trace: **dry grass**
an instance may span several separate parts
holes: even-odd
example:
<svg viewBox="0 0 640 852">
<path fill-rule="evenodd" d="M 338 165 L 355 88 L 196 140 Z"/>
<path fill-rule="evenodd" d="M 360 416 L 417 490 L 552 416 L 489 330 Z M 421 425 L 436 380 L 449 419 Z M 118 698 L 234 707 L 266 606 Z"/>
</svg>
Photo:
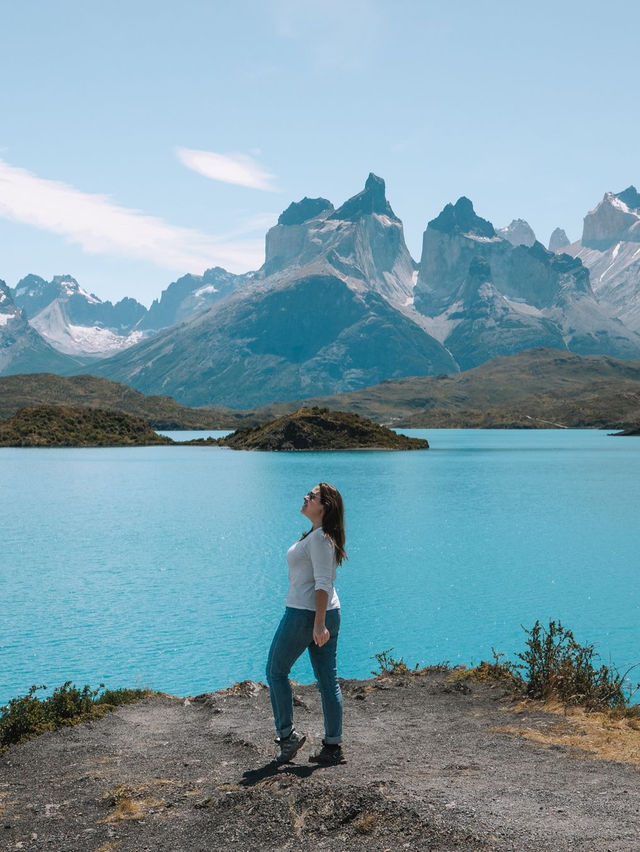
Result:
<svg viewBox="0 0 640 852">
<path fill-rule="evenodd" d="M 246 680 L 237 683 L 226 689 L 217 691 L 219 695 L 229 695 L 249 697 L 254 697 L 259 694 L 262 690 L 266 688 L 262 682 L 255 682 L 250 680 Z"/>
<path fill-rule="evenodd" d="M 515 688 L 519 683 L 517 679 L 509 669 L 508 665 L 502 663 L 497 659 L 492 663 L 483 660 L 477 667 L 469 668 L 463 665 L 458 666 L 451 670 L 448 679 L 449 682 L 454 683 L 466 680 L 470 680 L 476 682 L 499 682 L 506 686 Z"/>
<path fill-rule="evenodd" d="M 103 800 L 107 800 L 114 809 L 109 815 L 98 821 L 98 824 L 111 824 L 123 821 L 141 820 L 145 818 L 151 810 L 162 807 L 166 804 L 164 800 L 147 795 L 148 791 L 159 786 L 174 785 L 178 782 L 162 779 L 156 779 L 152 781 L 143 783 L 135 787 L 128 785 L 120 785 L 104 794 Z"/>
<path fill-rule="evenodd" d="M 353 822 L 353 826 L 356 832 L 360 834 L 368 834 L 372 833 L 378 821 L 378 817 L 373 814 L 366 814 L 359 819 Z"/>
<path fill-rule="evenodd" d="M 523 701 L 515 708 L 515 712 L 523 712 L 534 707 L 559 718 L 557 722 L 549 724 L 546 728 L 519 727 L 512 725 L 500 726 L 497 730 L 514 734 L 544 745 L 559 745 L 584 751 L 599 759 L 625 763 L 640 766 L 640 709 L 629 707 L 626 711 L 588 712 L 579 707 L 567 708 L 557 702 L 547 702 L 543 704 L 537 702 Z"/>
</svg>

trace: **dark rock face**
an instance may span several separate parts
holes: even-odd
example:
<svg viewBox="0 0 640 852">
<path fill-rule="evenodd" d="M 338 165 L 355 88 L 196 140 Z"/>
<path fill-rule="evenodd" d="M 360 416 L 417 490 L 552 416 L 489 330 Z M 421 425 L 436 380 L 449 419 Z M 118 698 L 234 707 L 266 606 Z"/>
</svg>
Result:
<svg viewBox="0 0 640 852">
<path fill-rule="evenodd" d="M 329 200 L 322 198 L 311 198 L 305 197 L 299 202 L 292 202 L 286 210 L 279 216 L 277 224 L 286 226 L 302 224 L 310 219 L 316 218 L 326 212 L 330 212 L 334 210 L 333 204 Z"/>
<path fill-rule="evenodd" d="M 625 190 L 614 195 L 631 209 L 640 212 L 640 193 L 636 190 L 635 186 L 631 185 Z"/>
<path fill-rule="evenodd" d="M 564 230 L 560 228 L 556 228 L 552 233 L 549 242 L 549 251 L 556 252 L 571 244 Z"/>
<path fill-rule="evenodd" d="M 13 300 L 10 288 L 0 280 L 0 375 L 7 376 L 23 373 L 40 372 L 70 372 L 79 367 L 79 361 L 58 352 L 49 345 L 34 328 L 30 326 L 23 311 L 17 306 Z"/>
<path fill-rule="evenodd" d="M 497 235 L 507 240 L 514 246 L 523 245 L 531 247 L 536 241 L 535 233 L 527 222 L 522 219 L 513 220 L 508 226 L 497 230 Z"/>
<path fill-rule="evenodd" d="M 242 285 L 249 276 L 235 275 L 218 266 L 206 270 L 202 276 L 187 274 L 178 279 L 163 291 L 159 300 L 154 300 L 148 311 L 137 327 L 141 330 L 158 331 L 185 320 L 208 308 L 217 301 L 232 292 L 237 287 Z"/>
<path fill-rule="evenodd" d="M 496 233 L 491 223 L 476 215 L 471 201 L 463 195 L 454 205 L 449 202 L 438 216 L 429 222 L 427 227 L 433 230 L 452 235 L 466 235 L 489 238 L 495 237 Z"/>
<path fill-rule="evenodd" d="M 371 172 L 366 180 L 364 190 L 348 200 L 331 215 L 330 219 L 356 221 L 363 216 L 375 214 L 387 216 L 391 219 L 398 221 L 386 197 L 384 180 Z"/>
</svg>

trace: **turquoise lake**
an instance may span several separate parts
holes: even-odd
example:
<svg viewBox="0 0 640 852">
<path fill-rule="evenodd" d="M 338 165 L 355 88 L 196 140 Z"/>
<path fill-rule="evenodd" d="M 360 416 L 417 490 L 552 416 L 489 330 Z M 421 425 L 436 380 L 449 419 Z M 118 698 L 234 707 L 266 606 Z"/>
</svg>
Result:
<svg viewBox="0 0 640 852">
<path fill-rule="evenodd" d="M 282 612 L 286 589 L 286 549 L 309 525 L 299 512 L 303 494 L 321 479 L 335 483 L 345 498 L 349 561 L 339 569 L 337 585 L 343 612 L 338 671 L 342 677 L 367 677 L 376 666 L 373 654 L 389 648 L 409 664 L 472 663 L 491 658 L 492 647 L 512 657 L 524 647 L 524 626 L 559 618 L 583 642 L 594 643 L 602 659 L 622 670 L 639 661 L 640 585 L 640 438 L 613 438 L 600 431 L 411 430 L 406 433 L 430 439 L 429 452 L 254 453 L 207 447 L 0 450 L 0 516 L 3 522 L 0 555 L 0 704 L 36 683 L 53 687 L 71 679 L 79 685 L 145 686 L 185 696 L 212 690 L 246 679 L 262 680 L 270 639 Z M 313 679 L 307 659 L 302 659 L 291 676 L 308 683 Z M 640 681 L 640 668 L 630 678 Z"/>
</svg>

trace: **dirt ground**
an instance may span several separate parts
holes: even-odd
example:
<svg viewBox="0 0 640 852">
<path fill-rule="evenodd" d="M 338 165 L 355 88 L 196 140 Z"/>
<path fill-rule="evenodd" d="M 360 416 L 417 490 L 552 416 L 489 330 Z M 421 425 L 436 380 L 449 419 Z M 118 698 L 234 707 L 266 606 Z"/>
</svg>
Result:
<svg viewBox="0 0 640 852">
<path fill-rule="evenodd" d="M 496 684 L 451 682 L 445 672 L 344 682 L 346 764 L 327 768 L 308 763 L 308 755 L 320 744 L 322 729 L 319 699 L 313 686 L 296 686 L 296 727 L 308 734 L 308 742 L 291 765 L 277 767 L 268 692 L 263 686 L 250 683 L 196 698 L 154 697 L 111 713 L 98 721 L 62 729 L 10 749 L 0 757 L 0 850 L 173 850 L 355 850 L 640 850 L 640 773 L 638 765 L 602 760 L 578 747 L 558 745 L 572 720 L 517 705 Z M 575 744 L 578 732 L 566 740 Z"/>
</svg>

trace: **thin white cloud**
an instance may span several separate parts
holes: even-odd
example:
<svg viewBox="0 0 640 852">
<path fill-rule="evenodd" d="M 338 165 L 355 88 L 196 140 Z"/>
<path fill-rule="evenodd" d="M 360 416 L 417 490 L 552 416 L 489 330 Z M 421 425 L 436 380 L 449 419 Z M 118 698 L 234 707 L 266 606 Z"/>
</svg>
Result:
<svg viewBox="0 0 640 852">
<path fill-rule="evenodd" d="M 264 257 L 264 240 L 248 234 L 255 230 L 252 222 L 244 231 L 236 231 L 233 235 L 215 237 L 194 229 L 172 225 L 157 217 L 118 205 L 104 195 L 84 193 L 62 182 L 41 178 L 24 169 L 12 166 L 0 158 L 0 217 L 58 234 L 90 253 L 122 256 L 150 261 L 163 268 L 177 271 L 201 273 L 205 268 L 218 265 L 234 272 L 242 272 L 260 267 Z"/>
<path fill-rule="evenodd" d="M 239 154 L 233 154 L 225 155 L 214 152 L 177 147 L 176 153 L 180 161 L 189 168 L 211 179 L 233 184 L 266 191 L 275 191 L 274 180 L 274 175 L 268 172 L 253 158 L 247 155 Z"/>
</svg>

